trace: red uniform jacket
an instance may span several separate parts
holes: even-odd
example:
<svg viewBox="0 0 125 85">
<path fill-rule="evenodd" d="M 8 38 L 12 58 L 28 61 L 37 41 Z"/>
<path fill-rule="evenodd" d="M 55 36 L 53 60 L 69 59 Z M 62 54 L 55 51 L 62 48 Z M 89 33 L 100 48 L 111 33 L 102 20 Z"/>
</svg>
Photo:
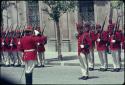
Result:
<svg viewBox="0 0 125 85">
<path fill-rule="evenodd" d="M 2 50 L 2 38 L 0 36 L 0 53 Z"/>
<path fill-rule="evenodd" d="M 12 44 L 14 45 L 10 46 L 9 47 L 9 51 L 18 51 L 17 48 L 17 38 L 13 38 L 12 40 L 12 37 L 9 43 L 9 45 Z"/>
<path fill-rule="evenodd" d="M 103 51 L 107 49 L 107 45 L 108 37 L 108 32 L 107 31 L 103 31 L 100 36 L 100 33 L 97 33 L 96 38 L 97 51 Z M 100 39 L 100 41 L 97 40 Z M 101 35 L 101 40 L 100 38 Z"/>
<path fill-rule="evenodd" d="M 43 36 L 36 36 L 37 39 L 40 39 L 41 37 L 42 41 L 42 42 L 39 41 L 39 40 L 35 43 L 38 44 L 36 43 L 42 43 L 39 45 L 37 45 L 37 51 L 40 52 L 44 52 L 45 50 L 44 44 L 45 45 L 47 41 L 47 37 L 42 35 Z"/>
<path fill-rule="evenodd" d="M 95 32 L 91 31 L 89 35 L 90 35 L 90 39 L 92 40 L 92 44 L 90 45 L 90 49 L 94 47 L 95 47 L 96 36 Z"/>
<path fill-rule="evenodd" d="M 91 42 L 90 38 L 88 38 L 89 37 L 89 33 L 88 32 L 85 32 L 83 34 L 80 35 L 78 35 L 79 37 L 78 37 L 78 57 L 82 51 L 82 53 L 87 54 L 89 53 L 90 46 L 93 43 Z M 85 45 L 89 45 L 87 46 L 88 48 L 86 48 L 84 47 L 84 48 L 81 48 L 80 45 L 84 45 L 85 46 Z M 89 46 L 89 47 L 88 46 Z"/>
<path fill-rule="evenodd" d="M 118 32 L 114 32 L 116 33 L 109 38 L 110 42 L 110 50 L 117 50 L 121 48 L 121 45 L 122 35 L 120 31 L 116 31 Z M 112 40 L 115 40 L 115 43 L 112 42 Z M 115 36 L 114 37 L 114 35 L 115 35 Z"/>
<path fill-rule="evenodd" d="M 21 43 L 21 47 L 20 45 L 21 48 L 20 49 L 24 51 L 23 58 L 21 59 L 25 61 L 32 60 L 36 60 L 37 58 L 36 44 L 36 42 L 39 40 L 37 38 L 31 35 L 25 35 L 27 36 L 23 36 L 20 41 Z M 40 41 L 41 43 L 41 39 L 39 39 Z"/>
<path fill-rule="evenodd" d="M 17 51 L 23 51 L 21 48 L 21 40 L 20 42 L 21 38 L 17 38 L 17 43 L 16 41 L 17 47 Z"/>
<path fill-rule="evenodd" d="M 7 37 L 5 40 L 5 43 L 3 37 L 2 39 L 2 43 L 4 43 L 4 45 L 1 45 L 1 50 L 4 51 L 9 51 L 10 47 L 9 49 L 8 44 L 10 40 L 11 39 Z"/>
<path fill-rule="evenodd" d="M 124 49 L 125 51 L 125 37 L 123 33 L 122 38 L 122 49 Z"/>
</svg>

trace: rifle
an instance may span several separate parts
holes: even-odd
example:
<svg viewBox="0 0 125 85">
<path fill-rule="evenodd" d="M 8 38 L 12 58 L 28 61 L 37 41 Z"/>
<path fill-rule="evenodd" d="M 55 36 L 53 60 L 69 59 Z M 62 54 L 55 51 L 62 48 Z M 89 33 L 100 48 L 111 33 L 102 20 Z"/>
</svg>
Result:
<svg viewBox="0 0 125 85">
<path fill-rule="evenodd" d="M 44 24 L 44 27 L 41 33 L 42 36 L 44 31 L 44 30 L 46 26 L 46 24 Z"/>
<path fill-rule="evenodd" d="M 14 47 L 16 47 L 16 45 L 14 41 L 14 37 L 16 36 L 16 31 L 18 27 L 18 26 L 17 24 L 15 31 L 14 32 L 11 36 L 11 42 L 8 44 L 13 44 Z"/>
<path fill-rule="evenodd" d="M 100 40 L 102 38 L 102 34 L 104 27 L 107 17 L 108 16 L 106 16 L 103 23 L 101 27 L 100 36 Z"/>
<path fill-rule="evenodd" d="M 119 18 L 118 20 L 119 16 L 118 15 L 116 22 L 116 23 L 113 30 L 113 37 L 115 40 L 115 35 L 118 24 L 118 22 L 120 22 Z"/>
</svg>

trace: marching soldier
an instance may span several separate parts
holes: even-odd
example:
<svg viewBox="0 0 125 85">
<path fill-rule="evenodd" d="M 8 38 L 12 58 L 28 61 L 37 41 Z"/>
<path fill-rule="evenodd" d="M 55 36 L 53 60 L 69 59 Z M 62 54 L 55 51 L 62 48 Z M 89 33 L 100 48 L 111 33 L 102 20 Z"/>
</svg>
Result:
<svg viewBox="0 0 125 85">
<path fill-rule="evenodd" d="M 90 47 L 89 51 L 90 50 L 88 58 L 88 63 L 89 69 L 90 71 L 94 70 L 94 45 L 93 47 L 94 43 L 94 39 L 95 40 L 94 36 L 94 32 L 91 31 L 91 27 L 89 23 L 85 23 L 84 27 L 85 31 L 84 34 L 85 32 L 89 35 L 88 39 L 89 37 L 92 43 L 93 41 L 93 44 L 88 45 L 90 46 L 89 49 Z"/>
<path fill-rule="evenodd" d="M 108 31 L 108 37 L 110 38 L 112 35 L 112 31 L 115 25 L 114 22 L 113 24 L 111 19 L 109 20 Z M 107 51 L 110 55 L 111 54 L 110 49 L 110 41 L 108 41 L 107 44 Z"/>
<path fill-rule="evenodd" d="M 125 32 L 122 36 L 122 48 L 124 51 L 125 53 Z M 125 54 L 124 52 L 124 56 L 125 58 Z"/>
<path fill-rule="evenodd" d="M 85 80 L 88 79 L 89 74 L 88 69 L 88 56 L 90 56 L 89 53 L 89 47 L 90 39 L 88 38 L 89 36 L 87 32 L 84 32 L 83 34 L 83 25 L 79 23 L 77 24 L 78 38 L 78 55 L 80 63 L 82 73 L 82 77 L 78 78 L 81 79 Z"/>
<path fill-rule="evenodd" d="M 120 60 L 121 62 L 120 57 L 121 59 L 120 54 L 121 44 L 122 36 L 121 32 L 117 30 L 119 29 L 115 28 L 112 30 L 112 36 L 109 38 L 110 42 L 110 48 L 113 60 L 113 64 L 114 70 L 113 68 L 112 72 L 119 72 L 120 70 Z M 116 25 L 116 24 L 115 23 L 115 25 Z M 113 31 L 114 30 L 116 31 Z"/>
<path fill-rule="evenodd" d="M 11 33 L 9 44 L 9 53 L 11 65 L 16 66 L 18 66 L 18 61 L 17 48 L 17 41 L 15 33 L 16 34 L 13 30 Z"/>
<path fill-rule="evenodd" d="M 25 36 L 22 37 L 20 41 L 20 50 L 24 51 L 23 52 L 23 57 L 22 58 L 25 63 L 25 72 L 26 84 L 32 84 L 32 73 L 36 63 L 37 57 L 36 44 L 34 44 L 38 41 L 42 42 L 42 40 L 40 39 L 35 39 L 37 38 L 32 35 L 33 31 L 31 26 L 28 26 L 25 30 Z"/>
<path fill-rule="evenodd" d="M 96 44 L 99 57 L 101 64 L 100 71 L 107 71 L 108 65 L 107 55 L 106 52 L 107 48 L 106 44 L 107 46 L 108 37 L 108 33 L 106 31 L 102 31 L 101 29 L 101 25 L 97 24 L 96 27 L 97 31 L 96 40 Z"/>
<path fill-rule="evenodd" d="M 22 67 L 24 64 L 24 63 L 22 59 L 22 54 L 23 54 L 21 50 L 20 49 L 20 40 L 22 36 L 21 34 L 23 33 L 19 31 L 18 30 L 16 34 L 17 38 L 17 46 L 18 58 L 18 62 Z"/>
<path fill-rule="evenodd" d="M 43 38 L 44 40 L 43 44 L 40 44 L 39 40 L 37 43 L 37 54 L 38 54 L 37 58 L 38 66 L 40 66 L 44 67 L 45 63 L 45 56 L 44 51 L 45 53 L 45 47 L 44 46 L 47 42 L 47 37 L 42 34 L 40 30 L 40 27 L 37 27 L 37 30 L 33 31 L 35 32 L 35 36 L 39 38 Z"/>
<path fill-rule="evenodd" d="M 5 37 L 4 35 L 2 38 L 2 48 L 1 46 L 4 58 L 4 65 L 8 67 L 9 65 L 10 67 L 10 62 L 9 53 L 8 44 L 9 40 L 8 36 L 9 32 L 4 32 Z"/>
</svg>

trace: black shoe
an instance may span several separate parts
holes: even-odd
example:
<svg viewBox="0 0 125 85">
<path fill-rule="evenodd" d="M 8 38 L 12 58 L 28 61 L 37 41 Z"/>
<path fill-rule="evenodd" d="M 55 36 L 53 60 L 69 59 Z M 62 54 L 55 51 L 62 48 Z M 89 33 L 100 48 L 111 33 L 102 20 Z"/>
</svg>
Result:
<svg viewBox="0 0 125 85">
<path fill-rule="evenodd" d="M 107 68 L 103 68 L 102 72 L 103 71 L 107 71 Z"/>
<path fill-rule="evenodd" d="M 116 72 L 119 72 L 120 70 L 120 68 L 116 68 Z"/>
<path fill-rule="evenodd" d="M 87 80 L 88 78 L 88 76 L 83 76 L 78 79 Z"/>
<path fill-rule="evenodd" d="M 45 65 L 40 65 L 43 67 L 45 67 Z"/>
<path fill-rule="evenodd" d="M 93 68 L 89 68 L 89 71 L 93 71 L 95 69 Z"/>
<path fill-rule="evenodd" d="M 82 79 L 85 80 L 89 79 L 88 78 L 88 76 L 86 76 Z"/>
<path fill-rule="evenodd" d="M 78 79 L 82 79 L 86 76 L 83 76 Z"/>
<path fill-rule="evenodd" d="M 32 83 L 32 73 L 25 73 L 26 85 L 29 84 L 31 85 Z"/>
<path fill-rule="evenodd" d="M 12 66 L 14 66 L 14 64 L 9 65 Z"/>
<path fill-rule="evenodd" d="M 103 68 L 100 68 L 99 71 L 103 71 Z"/>
<path fill-rule="evenodd" d="M 5 65 L 5 67 L 10 67 L 12 65 Z"/>
<path fill-rule="evenodd" d="M 116 67 L 115 69 L 111 70 L 111 72 L 116 72 L 117 71 Z"/>
</svg>

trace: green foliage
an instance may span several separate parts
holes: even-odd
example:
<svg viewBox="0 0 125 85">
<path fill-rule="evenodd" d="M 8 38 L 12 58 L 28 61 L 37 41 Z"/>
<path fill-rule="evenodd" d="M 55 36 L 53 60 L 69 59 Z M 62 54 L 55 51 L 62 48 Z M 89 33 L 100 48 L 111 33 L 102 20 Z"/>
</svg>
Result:
<svg viewBox="0 0 125 85">
<path fill-rule="evenodd" d="M 111 1 L 112 8 L 116 9 L 120 9 L 120 5 L 121 7 L 123 5 L 123 1 L 119 0 L 113 0 L 115 1 Z"/>
<path fill-rule="evenodd" d="M 54 1 L 54 0 L 45 1 L 47 0 L 43 1 L 43 3 L 45 3 L 48 7 L 44 8 L 43 11 L 45 11 L 54 21 L 59 21 L 59 19 L 62 14 L 66 13 L 66 12 L 68 12 L 68 11 L 74 11 L 76 5 L 77 5 L 77 2 L 76 1 L 72 1 L 73 0 L 65 1 L 65 0 L 64 1 Z M 48 7 L 50 7 L 48 8 Z"/>
</svg>

